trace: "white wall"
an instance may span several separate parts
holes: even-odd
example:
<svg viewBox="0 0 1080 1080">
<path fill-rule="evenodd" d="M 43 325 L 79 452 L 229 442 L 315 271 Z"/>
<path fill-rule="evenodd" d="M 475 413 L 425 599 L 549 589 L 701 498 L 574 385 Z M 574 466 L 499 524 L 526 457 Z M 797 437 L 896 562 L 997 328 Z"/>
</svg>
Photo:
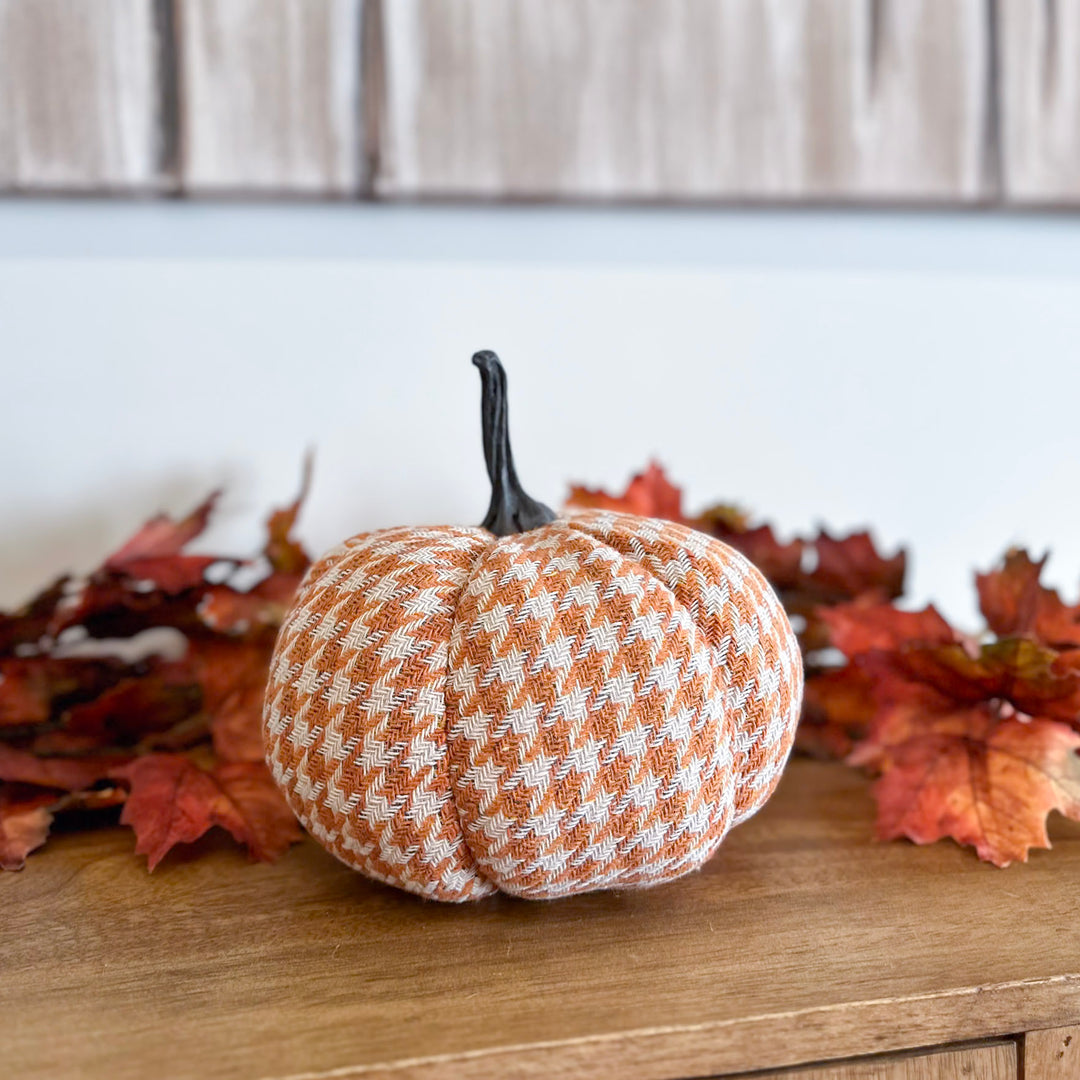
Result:
<svg viewBox="0 0 1080 1080">
<path fill-rule="evenodd" d="M 838 530 L 870 523 L 886 546 L 907 540 L 914 554 L 913 595 L 973 624 L 970 572 L 1014 541 L 1055 549 L 1051 577 L 1072 590 L 1080 574 L 1080 223 L 1071 218 L 758 212 L 76 203 L 0 203 L 0 604 L 12 604 L 61 567 L 87 568 L 157 508 L 183 511 L 208 488 L 224 483 L 230 494 L 209 544 L 244 550 L 259 544 L 258 516 L 293 492 L 304 447 L 317 449 L 316 483 L 301 531 L 317 549 L 360 529 L 408 521 L 479 522 L 488 497 L 479 439 L 479 383 L 468 357 L 479 346 L 499 350 L 508 368 L 515 457 L 532 493 L 557 504 L 570 478 L 617 486 L 652 455 L 685 483 L 691 507 L 722 498 L 746 503 L 790 533 L 824 521 Z"/>
</svg>

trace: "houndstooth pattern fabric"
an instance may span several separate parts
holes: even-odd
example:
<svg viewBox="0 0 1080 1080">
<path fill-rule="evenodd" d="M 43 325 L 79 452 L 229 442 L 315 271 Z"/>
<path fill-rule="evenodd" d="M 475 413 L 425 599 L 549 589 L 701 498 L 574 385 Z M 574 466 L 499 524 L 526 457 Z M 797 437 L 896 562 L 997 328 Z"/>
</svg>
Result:
<svg viewBox="0 0 1080 1080">
<path fill-rule="evenodd" d="M 730 827 L 753 813 L 773 791 L 791 747 L 802 691 L 801 655 L 784 613 L 761 573 L 725 544 L 670 522 L 604 512 L 586 512 L 504 539 L 474 528 L 397 529 L 357 536 L 312 565 L 276 642 L 265 706 L 266 756 L 277 781 L 307 829 L 340 859 L 379 880 L 440 901 L 474 900 L 498 890 L 536 899 L 596 889 L 654 885 L 697 869 L 714 851 Z"/>
</svg>

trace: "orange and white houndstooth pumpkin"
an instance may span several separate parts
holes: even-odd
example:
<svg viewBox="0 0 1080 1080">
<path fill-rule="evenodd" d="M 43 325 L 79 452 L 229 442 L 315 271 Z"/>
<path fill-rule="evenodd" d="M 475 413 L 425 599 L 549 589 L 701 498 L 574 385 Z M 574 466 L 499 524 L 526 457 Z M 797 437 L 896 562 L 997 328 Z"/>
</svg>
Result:
<svg viewBox="0 0 1080 1080">
<path fill-rule="evenodd" d="M 765 579 L 744 557 L 718 541 L 674 523 L 609 512 L 584 512 L 561 518 L 523 493 L 515 473 L 507 431 L 505 376 L 494 353 L 474 356 L 483 378 L 484 448 L 494 493 L 482 527 L 400 528 L 358 535 L 312 565 L 276 641 L 264 717 L 268 763 L 293 808 L 310 833 L 343 861 L 372 877 L 435 900 L 464 901 L 501 891 L 529 898 L 550 898 L 597 889 L 655 885 L 696 869 L 713 853 L 730 827 L 752 815 L 772 793 L 791 746 L 803 688 L 800 652 L 783 610 Z"/>
</svg>

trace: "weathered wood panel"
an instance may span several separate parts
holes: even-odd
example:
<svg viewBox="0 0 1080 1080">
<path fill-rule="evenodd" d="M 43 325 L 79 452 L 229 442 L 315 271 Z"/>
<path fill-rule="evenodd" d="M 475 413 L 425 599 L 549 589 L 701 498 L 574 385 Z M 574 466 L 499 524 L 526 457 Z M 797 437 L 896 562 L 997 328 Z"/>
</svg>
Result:
<svg viewBox="0 0 1080 1080">
<path fill-rule="evenodd" d="M 1080 0 L 999 0 L 1001 40 L 1001 87 L 1003 178 L 1006 198 L 1012 202 L 1060 204 L 1080 203 Z"/>
<path fill-rule="evenodd" d="M 378 12 L 385 70 L 378 88 L 380 141 L 376 188 L 385 195 L 787 199 L 977 200 L 994 191 L 993 161 L 987 156 L 992 124 L 990 13 L 986 0 L 631 0 L 384 0 Z"/>
<path fill-rule="evenodd" d="M 1028 1032 L 1024 1037 L 1023 1046 L 1024 1077 L 1028 1080 L 1076 1080 L 1080 1075 L 1080 1026 Z"/>
<path fill-rule="evenodd" d="M 319 195 L 346 195 L 358 191 L 361 183 L 360 33 L 362 0 L 176 0 L 180 109 L 179 154 L 182 187 L 189 192 L 220 191 L 290 192 Z"/>
<path fill-rule="evenodd" d="M 757 1073 L 745 1080 L 959 1080 L 1017 1080 L 1016 1044 L 1012 1042 L 1000 1042 L 992 1045 L 953 1049 L 935 1053 L 895 1056 L 847 1062 L 769 1074 Z M 1032 1073 L 1041 1080 L 1051 1080 L 1042 1073 Z"/>
<path fill-rule="evenodd" d="M 97 190 L 148 188 L 156 183 L 160 153 L 160 89 L 153 0 L 0 0 L 0 189 Z"/>
</svg>

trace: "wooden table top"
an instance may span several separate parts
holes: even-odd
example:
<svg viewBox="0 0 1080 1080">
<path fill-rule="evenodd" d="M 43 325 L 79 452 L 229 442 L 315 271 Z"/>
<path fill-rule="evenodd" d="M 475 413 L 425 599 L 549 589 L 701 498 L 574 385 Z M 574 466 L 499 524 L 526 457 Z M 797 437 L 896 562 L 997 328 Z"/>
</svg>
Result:
<svg viewBox="0 0 1080 1080">
<path fill-rule="evenodd" d="M 467 906 L 438 906 L 368 882 L 306 841 L 274 866 L 251 865 L 226 842 L 204 841 L 197 859 L 169 858 L 152 876 L 132 853 L 132 836 L 118 829 L 58 836 L 19 873 L 0 876 L 0 1007 L 4 1069 L 18 1077 L 163 1077 L 542 1076 L 676 1077 L 740 1071 L 1080 1023 L 1080 826 L 1056 819 L 1053 852 L 1034 852 L 1030 863 L 997 871 L 949 842 L 926 848 L 872 842 L 872 808 L 864 780 L 844 767 L 796 761 L 766 809 L 732 833 L 704 871 L 653 891 L 597 894 L 538 904 L 499 896 Z"/>
</svg>

